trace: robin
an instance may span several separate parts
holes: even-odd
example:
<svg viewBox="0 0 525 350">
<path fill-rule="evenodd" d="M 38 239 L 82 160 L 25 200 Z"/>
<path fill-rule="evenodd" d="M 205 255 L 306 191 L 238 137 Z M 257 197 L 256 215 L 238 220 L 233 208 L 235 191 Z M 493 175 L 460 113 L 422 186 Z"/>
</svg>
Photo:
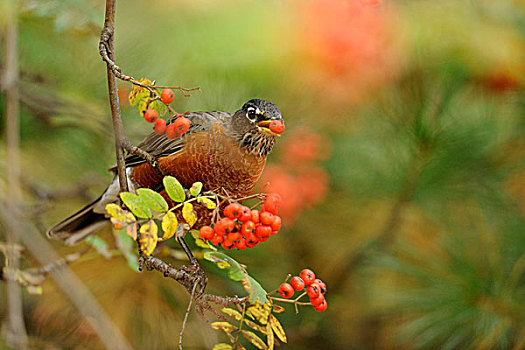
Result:
<svg viewBox="0 0 525 350">
<path fill-rule="evenodd" d="M 170 139 L 163 135 L 153 133 L 146 137 L 138 147 L 154 156 L 157 161 L 157 169 L 138 156 L 128 155 L 125 160 L 128 183 L 131 191 L 144 187 L 158 191 L 167 198 L 162 186 L 163 174 L 175 176 L 185 188 L 189 188 L 194 182 L 200 181 L 203 185 L 203 190 L 222 190 L 233 198 L 240 198 L 249 194 L 254 188 L 265 166 L 266 159 L 272 148 L 278 135 L 268 128 L 272 120 L 282 120 L 281 112 L 273 103 L 259 99 L 252 99 L 245 103 L 242 108 L 233 114 L 219 111 L 205 112 L 192 112 L 185 116 L 191 120 L 191 126 L 188 132 L 178 139 Z M 71 245 L 76 243 L 95 232 L 108 223 L 105 211 L 105 205 L 119 201 L 119 176 L 115 176 L 112 182 L 100 197 L 71 216 L 52 227 L 46 232 L 49 237 L 62 240 Z M 192 261 L 193 257 L 183 242 L 179 240 Z M 198 224 L 209 224 L 204 221 Z"/>
</svg>

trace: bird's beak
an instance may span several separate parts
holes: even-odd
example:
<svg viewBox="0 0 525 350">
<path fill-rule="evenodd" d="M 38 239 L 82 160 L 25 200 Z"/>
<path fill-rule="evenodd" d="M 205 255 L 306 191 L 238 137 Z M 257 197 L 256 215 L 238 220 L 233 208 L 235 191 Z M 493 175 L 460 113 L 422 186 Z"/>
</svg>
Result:
<svg viewBox="0 0 525 350">
<path fill-rule="evenodd" d="M 269 127 L 272 121 L 275 120 L 276 119 L 274 119 L 269 120 L 265 120 L 261 121 L 255 125 L 257 126 L 259 131 L 262 132 L 275 136 L 280 137 L 281 135 L 271 131 Z M 278 120 L 283 120 L 280 118 L 276 118 L 277 121 Z"/>
</svg>

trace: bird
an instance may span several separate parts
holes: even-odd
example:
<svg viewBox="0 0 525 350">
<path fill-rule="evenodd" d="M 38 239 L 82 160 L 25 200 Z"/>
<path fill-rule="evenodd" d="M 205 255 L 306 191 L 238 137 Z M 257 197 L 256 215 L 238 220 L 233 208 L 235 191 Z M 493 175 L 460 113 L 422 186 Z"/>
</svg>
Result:
<svg viewBox="0 0 525 350">
<path fill-rule="evenodd" d="M 222 190 L 232 198 L 240 198 L 249 194 L 253 191 L 266 163 L 267 156 L 271 151 L 279 134 L 272 131 L 269 126 L 272 121 L 277 120 L 284 122 L 281 112 L 275 104 L 262 99 L 250 99 L 239 110 L 232 114 L 220 111 L 202 112 L 189 112 L 185 116 L 192 122 L 188 132 L 178 139 L 170 139 L 164 134 L 151 133 L 137 146 L 155 157 L 157 165 L 153 166 L 140 157 L 132 154 L 127 155 L 125 159 L 126 175 L 131 193 L 139 188 L 149 188 L 157 191 L 171 203 L 163 188 L 163 175 L 173 175 L 186 189 L 199 180 L 203 185 L 203 191 L 213 191 Z M 99 230 L 109 222 L 105 208 L 108 203 L 118 203 L 120 187 L 115 167 L 111 169 L 115 174 L 113 180 L 104 192 L 96 199 L 77 212 L 53 226 L 47 232 L 47 237 L 65 241 L 67 245 L 73 245 Z M 198 224 L 207 224 L 211 216 Z M 183 245 L 191 261 L 191 256 Z"/>
</svg>

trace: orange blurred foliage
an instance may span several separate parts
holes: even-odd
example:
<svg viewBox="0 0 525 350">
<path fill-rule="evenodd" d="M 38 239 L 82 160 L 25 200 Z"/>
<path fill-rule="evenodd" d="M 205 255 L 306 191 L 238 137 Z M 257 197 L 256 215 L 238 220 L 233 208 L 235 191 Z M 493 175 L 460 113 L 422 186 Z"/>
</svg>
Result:
<svg viewBox="0 0 525 350">
<path fill-rule="evenodd" d="M 334 103 L 345 105 L 354 103 L 366 97 L 371 91 L 392 79 L 399 63 L 398 52 L 398 36 L 390 10 L 377 5 L 380 1 L 348 0 L 316 0 L 312 1 L 297 3 L 298 13 L 291 33 L 298 59 L 294 75 L 297 80 L 323 93 L 323 99 L 329 105 Z"/>
</svg>

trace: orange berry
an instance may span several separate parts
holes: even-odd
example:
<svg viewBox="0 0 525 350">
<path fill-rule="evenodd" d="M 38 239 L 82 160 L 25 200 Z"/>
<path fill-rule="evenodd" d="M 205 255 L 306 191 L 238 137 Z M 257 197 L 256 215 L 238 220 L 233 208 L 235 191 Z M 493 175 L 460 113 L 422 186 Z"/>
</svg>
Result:
<svg viewBox="0 0 525 350">
<path fill-rule="evenodd" d="M 177 132 L 181 134 L 181 135 L 185 133 L 189 130 L 191 123 L 189 119 L 185 117 L 180 117 L 174 120 L 172 124 L 176 128 Z"/>
<path fill-rule="evenodd" d="M 200 228 L 199 233 L 201 238 L 208 240 L 212 239 L 214 237 L 215 233 L 213 228 L 209 226 L 204 226 Z"/>
<path fill-rule="evenodd" d="M 231 219 L 235 219 L 241 216 L 242 212 L 241 211 L 241 205 L 238 203 L 230 203 L 224 210 L 224 215 Z"/>
<path fill-rule="evenodd" d="M 182 136 L 182 132 L 181 134 L 177 129 L 176 125 L 173 123 L 171 124 L 169 124 L 166 129 L 166 134 L 167 138 L 172 139 L 176 139 Z"/>
<path fill-rule="evenodd" d="M 152 123 L 154 123 L 158 118 L 158 112 L 154 109 L 147 109 L 144 114 L 144 118 L 147 122 Z"/>
<path fill-rule="evenodd" d="M 161 93 L 161 99 L 163 103 L 167 105 L 173 102 L 175 96 L 174 92 L 170 89 L 164 89 Z"/>
<path fill-rule="evenodd" d="M 166 121 L 163 119 L 158 119 L 155 121 L 154 128 L 155 133 L 159 134 L 160 135 L 164 134 L 166 131 Z"/>
</svg>

